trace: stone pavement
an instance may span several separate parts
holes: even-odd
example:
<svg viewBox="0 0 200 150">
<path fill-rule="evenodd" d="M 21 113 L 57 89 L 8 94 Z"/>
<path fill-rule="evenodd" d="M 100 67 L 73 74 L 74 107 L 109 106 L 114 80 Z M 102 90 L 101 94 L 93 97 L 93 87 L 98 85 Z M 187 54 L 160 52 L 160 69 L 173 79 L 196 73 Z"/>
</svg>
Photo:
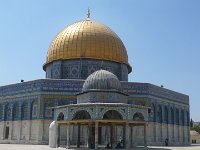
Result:
<svg viewBox="0 0 200 150">
<path fill-rule="evenodd" d="M 53 149 L 48 147 L 48 145 L 30 145 L 14 144 L 0 144 L 0 150 L 67 150 L 64 148 L 53 148 Z M 163 147 L 153 146 L 149 146 L 147 149 L 150 150 L 200 150 L 200 145 L 191 145 L 193 146 L 185 147 Z M 146 150 L 146 149 L 141 147 L 136 147 L 138 148 L 133 148 L 133 150 Z M 86 148 L 80 148 L 77 150 L 83 150 Z M 103 150 L 102 148 L 101 150 Z"/>
</svg>

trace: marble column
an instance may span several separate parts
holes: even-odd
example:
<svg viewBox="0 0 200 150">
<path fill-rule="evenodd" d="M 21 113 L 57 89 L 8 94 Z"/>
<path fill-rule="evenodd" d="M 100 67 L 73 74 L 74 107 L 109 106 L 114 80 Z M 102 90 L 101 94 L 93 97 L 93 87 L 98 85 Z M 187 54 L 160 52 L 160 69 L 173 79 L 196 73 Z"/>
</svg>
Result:
<svg viewBox="0 0 200 150">
<path fill-rule="evenodd" d="M 98 122 L 95 122 L 95 149 L 98 149 Z"/>
<path fill-rule="evenodd" d="M 77 138 L 77 148 L 80 148 L 80 124 L 79 123 L 77 124 L 78 128 L 78 132 L 76 133 L 78 133 Z"/>
<path fill-rule="evenodd" d="M 130 129 L 130 147 L 133 147 L 133 126 L 131 124 Z"/>
<path fill-rule="evenodd" d="M 67 126 L 67 144 L 66 148 L 69 149 L 70 149 L 70 123 L 68 123 Z"/>
<path fill-rule="evenodd" d="M 58 124 L 58 130 L 57 135 L 58 133 L 57 138 L 57 147 L 60 147 L 60 124 Z"/>
<path fill-rule="evenodd" d="M 130 133 L 130 130 L 129 123 L 126 123 L 125 128 L 125 135 L 126 133 L 125 138 L 125 148 L 128 149 L 130 148 L 130 135 L 129 137 Z"/>
<path fill-rule="evenodd" d="M 147 139 L 146 128 L 146 124 L 144 124 L 144 147 L 147 147 Z"/>
<path fill-rule="evenodd" d="M 110 140 L 111 148 L 113 148 L 113 124 L 111 124 L 110 127 Z"/>
</svg>

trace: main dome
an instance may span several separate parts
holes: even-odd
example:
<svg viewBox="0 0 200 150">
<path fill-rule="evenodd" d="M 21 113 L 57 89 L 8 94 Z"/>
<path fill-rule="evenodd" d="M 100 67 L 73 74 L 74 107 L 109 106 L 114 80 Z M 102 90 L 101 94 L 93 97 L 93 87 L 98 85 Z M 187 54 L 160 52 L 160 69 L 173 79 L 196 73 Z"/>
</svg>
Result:
<svg viewBox="0 0 200 150">
<path fill-rule="evenodd" d="M 98 22 L 88 19 L 83 21 L 77 22 L 68 26 L 58 34 L 49 47 L 44 68 L 48 64 L 52 62 L 57 60 L 76 59 L 85 58 L 89 59 L 93 59 L 113 61 L 126 64 L 128 67 L 129 72 L 131 72 L 131 68 L 129 64 L 128 63 L 128 58 L 125 46 L 124 45 L 120 38 L 108 27 Z"/>
</svg>

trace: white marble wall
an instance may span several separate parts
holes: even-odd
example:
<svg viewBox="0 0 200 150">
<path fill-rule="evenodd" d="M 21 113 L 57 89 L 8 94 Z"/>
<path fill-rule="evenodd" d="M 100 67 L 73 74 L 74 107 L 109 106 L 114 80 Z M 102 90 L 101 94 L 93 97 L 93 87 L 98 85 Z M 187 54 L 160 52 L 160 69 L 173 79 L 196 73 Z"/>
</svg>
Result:
<svg viewBox="0 0 200 150">
<path fill-rule="evenodd" d="M 53 120 L 27 120 L 25 121 L 12 121 L 0 122 L 0 143 L 17 143 L 38 144 L 48 144 L 49 134 L 49 126 L 52 121 Z M 165 143 L 165 139 L 168 138 L 169 140 L 169 145 L 188 145 L 190 144 L 190 140 L 189 127 L 187 126 L 182 126 L 162 124 L 158 123 L 150 122 L 147 127 L 147 145 L 164 145 Z M 132 145 L 143 145 L 144 143 L 144 129 L 145 128 L 136 126 L 131 129 L 133 130 L 132 141 L 131 140 Z M 81 142 L 83 145 L 87 145 L 87 140 L 89 139 L 83 137 L 87 137 L 88 131 L 87 126 L 82 126 L 81 129 Z M 77 139 L 76 141 L 77 133 L 77 126 L 71 126 L 70 128 L 70 132 L 75 134 L 70 134 L 71 144 L 72 144 L 76 145 Z M 67 133 L 65 124 L 64 126 L 63 124 L 60 129 L 61 140 L 61 144 L 65 145 L 66 143 L 66 137 Z M 121 137 L 123 137 L 123 127 L 119 127 L 115 129 L 116 137 L 116 141 Z M 102 129 L 102 144 L 104 144 L 108 141 L 109 137 L 106 137 L 106 132 L 108 132 L 105 126 Z M 9 135 L 8 139 L 5 139 L 5 130 L 6 126 L 9 126 Z"/>
</svg>

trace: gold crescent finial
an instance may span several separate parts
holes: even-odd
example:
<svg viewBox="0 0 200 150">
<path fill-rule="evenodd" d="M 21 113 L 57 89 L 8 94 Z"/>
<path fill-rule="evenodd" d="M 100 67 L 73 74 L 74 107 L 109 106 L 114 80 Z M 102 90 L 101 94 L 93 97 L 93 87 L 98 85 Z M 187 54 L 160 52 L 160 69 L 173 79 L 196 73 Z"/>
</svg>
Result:
<svg viewBox="0 0 200 150">
<path fill-rule="evenodd" d="M 88 20 L 90 17 L 90 8 L 88 6 L 88 11 L 87 16 Z"/>
</svg>

